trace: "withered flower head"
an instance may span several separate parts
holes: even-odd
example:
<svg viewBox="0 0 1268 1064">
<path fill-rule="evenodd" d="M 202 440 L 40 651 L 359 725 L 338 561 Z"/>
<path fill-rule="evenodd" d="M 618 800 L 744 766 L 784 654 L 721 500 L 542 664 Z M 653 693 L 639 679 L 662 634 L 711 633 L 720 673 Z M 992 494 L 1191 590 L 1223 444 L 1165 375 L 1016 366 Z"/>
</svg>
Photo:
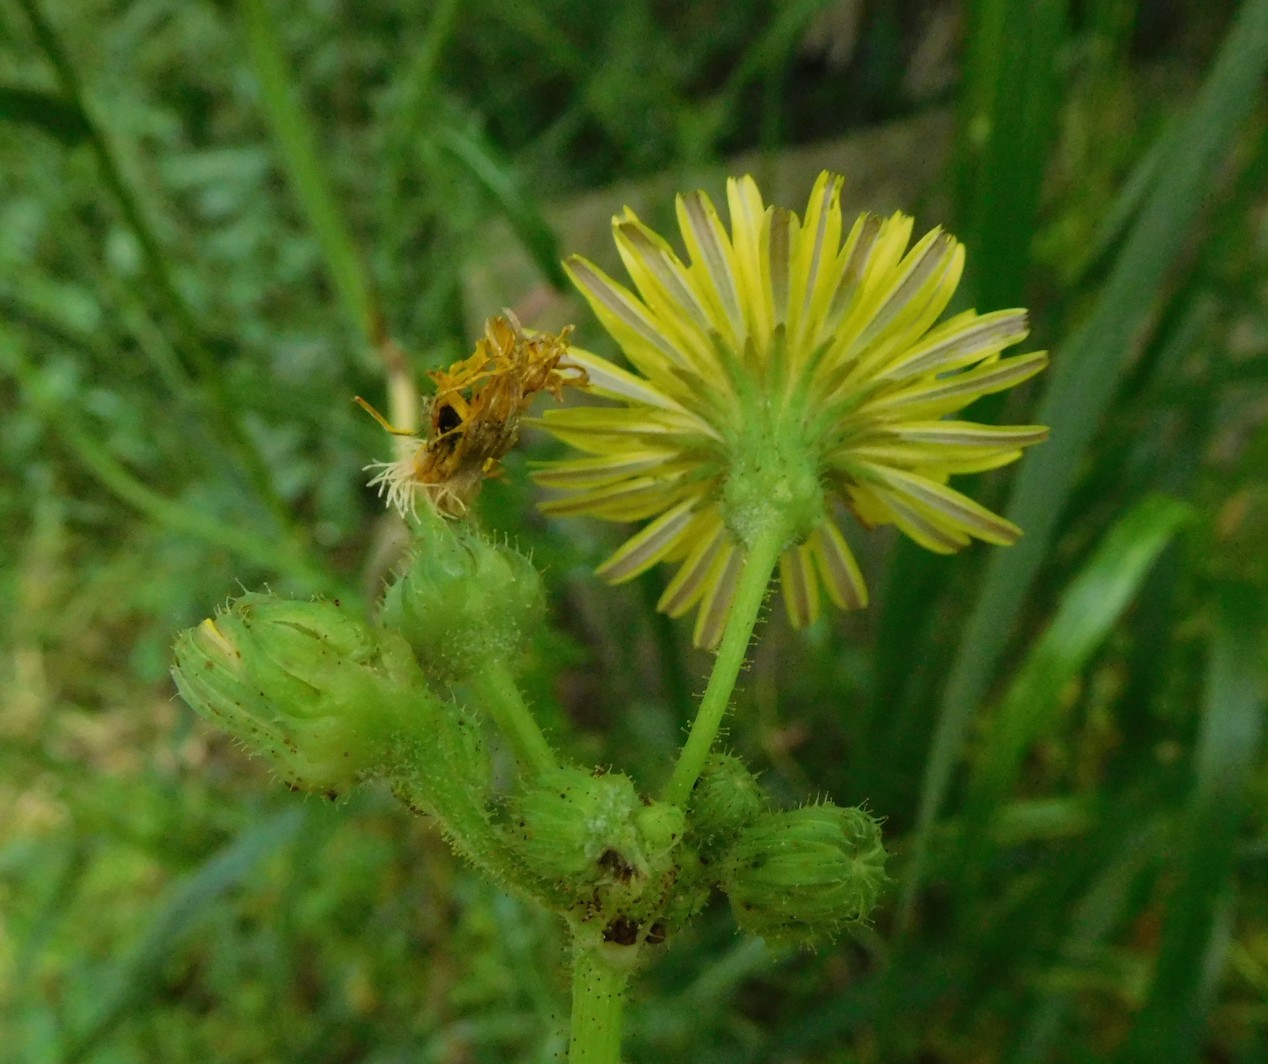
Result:
<svg viewBox="0 0 1268 1064">
<path fill-rule="evenodd" d="M 404 514 L 414 512 L 420 494 L 442 517 L 460 517 L 480 491 L 484 480 L 500 473 L 499 461 L 518 441 L 520 419 L 536 393 L 545 390 L 560 400 L 564 386 L 586 387 L 588 379 L 584 368 L 559 363 L 568 349 L 571 325 L 557 334 L 526 334 L 511 310 L 487 321 L 484 335 L 472 355 L 443 370 L 429 372 L 436 389 L 429 402 L 426 436 L 396 429 L 361 400 L 362 405 L 393 434 L 402 437 L 399 457 L 395 461 L 374 463 L 366 468 L 378 470 L 369 483 Z"/>
</svg>

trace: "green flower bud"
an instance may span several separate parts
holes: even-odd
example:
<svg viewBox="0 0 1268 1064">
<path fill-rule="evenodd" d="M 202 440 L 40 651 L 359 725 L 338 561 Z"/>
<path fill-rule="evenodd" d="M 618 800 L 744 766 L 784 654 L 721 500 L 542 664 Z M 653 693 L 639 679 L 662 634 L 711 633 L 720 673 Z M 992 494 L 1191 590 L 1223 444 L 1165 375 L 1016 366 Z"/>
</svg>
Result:
<svg viewBox="0 0 1268 1064">
<path fill-rule="evenodd" d="M 707 900 L 710 883 L 701 876 L 683 876 L 684 862 L 698 870 L 695 854 L 681 845 L 685 827 L 684 811 L 672 805 L 641 799 L 629 778 L 616 773 L 597 775 L 570 765 L 542 775 L 511 803 L 508 835 L 523 867 L 550 891 L 556 908 L 574 914 L 574 930 L 585 927 L 604 942 L 625 948 L 640 943 L 659 944 Z"/>
<path fill-rule="evenodd" d="M 768 805 L 768 796 L 756 778 L 740 758 L 730 754 L 714 753 L 709 755 L 688 800 L 688 811 L 692 840 L 706 856 L 727 845 L 739 831 L 752 822 Z"/>
<path fill-rule="evenodd" d="M 288 601 L 269 594 L 247 594 L 216 617 L 182 633 L 176 641 L 173 675 L 182 696 L 199 714 L 226 729 L 252 752 L 263 754 L 292 786 L 323 792 L 339 792 L 379 768 L 394 740 L 403 730 L 423 724 L 436 708 L 407 646 L 398 636 L 377 632 L 329 601 Z"/>
<path fill-rule="evenodd" d="M 638 809 L 633 820 L 639 842 L 639 849 L 647 864 L 658 869 L 683 838 L 686 825 L 686 818 L 683 810 L 676 806 L 656 801 L 652 801 Z"/>
<path fill-rule="evenodd" d="M 581 895 L 602 882 L 626 882 L 637 874 L 636 862 L 642 857 L 634 818 L 644 808 L 629 777 L 616 773 L 596 775 L 576 767 L 563 767 L 544 774 L 512 803 L 512 823 L 518 850 L 529 870 L 546 880 L 562 882 L 573 889 L 569 892 Z"/>
<path fill-rule="evenodd" d="M 401 633 L 414 649 L 427 677 L 454 682 L 476 671 L 486 659 L 514 663 L 525 648 L 528 636 L 541 624 L 544 613 L 544 595 L 539 575 L 528 559 L 510 547 L 489 542 L 470 526 L 444 521 L 434 516 L 425 517 L 415 535 L 413 560 L 387 591 L 380 620 L 384 625 Z"/>
<path fill-rule="evenodd" d="M 812 946 L 822 939 L 830 939 L 843 927 L 864 922 L 874 907 L 879 893 L 886 880 L 879 823 L 862 810 L 825 804 L 762 814 L 741 832 L 724 859 L 722 882 L 740 927 L 771 942 Z"/>
</svg>

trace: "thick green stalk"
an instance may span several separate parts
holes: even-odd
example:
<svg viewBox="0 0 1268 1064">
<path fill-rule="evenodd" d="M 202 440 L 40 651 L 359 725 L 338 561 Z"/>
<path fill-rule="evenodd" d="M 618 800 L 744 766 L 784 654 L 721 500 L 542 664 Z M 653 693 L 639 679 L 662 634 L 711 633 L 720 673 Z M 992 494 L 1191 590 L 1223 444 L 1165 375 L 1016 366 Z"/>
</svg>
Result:
<svg viewBox="0 0 1268 1064">
<path fill-rule="evenodd" d="M 777 522 L 756 537 L 748 550 L 739 584 L 710 678 L 694 722 L 662 797 L 665 802 L 681 806 L 685 803 L 700 773 L 715 740 L 735 687 L 773 570 L 781 552 L 786 536 L 785 531 Z"/>
<path fill-rule="evenodd" d="M 475 708 L 489 714 L 504 734 L 521 764 L 539 774 L 558 766 L 555 756 L 532 714 L 510 672 L 502 660 L 490 660 L 466 681 L 475 699 Z"/>
<path fill-rule="evenodd" d="M 629 975 L 628 969 L 612 967 L 603 957 L 602 947 L 590 948 L 578 946 L 574 958 L 569 1064 L 619 1064 L 623 1015 L 624 994 Z"/>
<path fill-rule="evenodd" d="M 435 818 L 452 848 L 494 883 L 504 889 L 525 894 L 550 909 L 556 901 L 517 862 L 489 815 L 487 764 L 473 771 L 471 747 L 461 720 L 441 714 L 402 737 L 383 771 L 394 793 L 412 811 Z"/>
</svg>

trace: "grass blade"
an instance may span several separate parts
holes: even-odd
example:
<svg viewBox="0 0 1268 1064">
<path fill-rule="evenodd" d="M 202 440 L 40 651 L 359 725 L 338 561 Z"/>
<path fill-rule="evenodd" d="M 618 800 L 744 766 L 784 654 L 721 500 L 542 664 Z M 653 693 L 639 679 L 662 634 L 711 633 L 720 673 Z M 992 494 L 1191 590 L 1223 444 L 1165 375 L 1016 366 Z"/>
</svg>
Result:
<svg viewBox="0 0 1268 1064">
<path fill-rule="evenodd" d="M 52 93 L 15 86 L 0 86 L 0 121 L 37 128 L 67 146 L 75 146 L 89 139 L 91 134 L 88 122 L 79 107 Z"/>
<path fill-rule="evenodd" d="M 1035 420 L 1051 427 L 1051 442 L 1029 455 L 1021 468 L 1006 516 L 1026 531 L 1016 547 L 992 553 L 984 574 L 981 591 L 968 620 L 947 682 L 925 772 L 913 847 L 903 891 L 901 925 L 908 926 L 923 872 L 930 834 L 944 802 L 972 715 L 987 691 L 991 677 L 1052 540 L 1060 516 L 1120 378 L 1144 332 L 1167 273 L 1181 251 L 1208 190 L 1210 177 L 1257 101 L 1268 64 L 1268 0 L 1245 0 L 1206 80 L 1157 179 L 1132 228 L 1087 322 L 1058 352 L 1045 398 Z"/>
<path fill-rule="evenodd" d="M 204 379 L 213 379 L 216 371 L 215 359 L 201 337 L 201 333 L 185 299 L 174 280 L 174 271 L 142 206 L 125 177 L 106 134 L 95 121 L 87 103 L 87 96 L 74 65 L 37 0 L 18 0 L 35 36 L 37 44 L 55 70 L 64 95 L 63 106 L 78 114 L 83 136 L 96 157 L 100 175 L 107 190 L 114 199 L 126 224 L 137 240 L 154 292 L 184 336 L 191 364 L 191 374 Z M 188 382 L 177 382 L 177 387 L 182 387 Z"/>
<path fill-rule="evenodd" d="M 1022 302 L 1032 239 L 1036 227 L 1042 182 L 1062 100 L 1058 60 L 1067 31 L 1067 0 L 1042 0 L 1021 6 L 1010 0 L 979 0 L 969 5 L 970 34 L 967 49 L 961 143 L 975 156 L 961 161 L 961 209 L 965 219 L 966 242 L 973 252 L 969 260 L 977 302 L 988 307 L 1017 305 Z"/>
<path fill-rule="evenodd" d="M 104 487 L 158 525 L 169 527 L 233 552 L 269 571 L 282 572 L 314 588 L 329 587 L 332 581 L 306 555 L 303 544 L 292 538 L 283 540 L 234 525 L 170 497 L 142 482 L 105 447 L 81 428 L 78 419 L 55 407 L 55 401 L 47 396 L 36 368 L 5 338 L 0 335 L 0 367 L 14 375 L 33 410 L 85 468 Z"/>
<path fill-rule="evenodd" d="M 1197 1059 L 1212 994 L 1222 966 L 1220 924 L 1232 893 L 1236 841 L 1249 804 L 1268 700 L 1268 678 L 1264 648 L 1268 629 L 1260 596 L 1252 586 L 1224 587 L 1216 597 L 1214 622 L 1210 641 L 1205 693 L 1195 753 L 1195 779 L 1174 857 L 1175 887 L 1166 903 L 1159 954 L 1150 993 L 1120 1054 L 1120 1064 L 1179 1064 Z"/>
<path fill-rule="evenodd" d="M 988 838 L 980 820 L 990 816 L 1015 784 L 1027 751 L 1051 723 L 1065 688 L 1083 669 L 1103 643 L 1145 579 L 1158 556 L 1191 512 L 1185 504 L 1163 496 L 1150 496 L 1139 503 L 1111 528 L 1092 557 L 1062 594 L 1055 616 L 1027 655 L 1005 695 L 983 746 L 984 753 L 971 785 L 964 819 L 972 825 L 975 838 Z"/>
<path fill-rule="evenodd" d="M 322 249 L 330 276 L 346 313 L 371 348 L 377 348 L 382 341 L 384 325 L 362 259 L 326 179 L 312 126 L 295 96 L 293 80 L 266 0 L 240 0 L 239 7 L 255 72 L 260 85 L 262 105 L 279 144 L 289 181 Z"/>
<path fill-rule="evenodd" d="M 569 287 L 563 270 L 556 237 L 537 206 L 525 192 L 516 178 L 511 167 L 497 157 L 491 144 L 474 132 L 451 127 L 441 131 L 439 138 L 441 146 L 490 196 L 505 217 L 526 251 L 554 288 L 561 291 Z"/>
<path fill-rule="evenodd" d="M 224 390 L 219 363 L 177 282 L 176 273 L 139 198 L 126 179 L 106 130 L 96 120 L 77 70 L 37 0 L 18 0 L 35 36 L 36 42 L 56 73 L 64 97 L 63 106 L 78 114 L 82 135 L 95 156 L 103 185 L 115 202 L 122 219 L 137 241 L 153 294 L 180 335 L 183 363 L 178 367 L 154 358 L 156 372 L 173 393 L 204 417 L 211 432 L 245 468 L 260 499 L 281 530 L 291 527 L 289 514 L 263 456 L 243 428 Z M 195 379 L 204 386 L 201 393 L 193 387 Z M 147 353 L 154 349 L 142 344 Z"/>
<path fill-rule="evenodd" d="M 1101 950 L 1131 905 L 1131 893 L 1139 877 L 1156 857 L 1165 837 L 1162 823 L 1155 821 L 1145 825 L 1123 842 L 1113 860 L 1108 863 L 1073 909 L 1066 937 L 1060 949 L 1059 965 L 1064 968 L 1085 969 L 1094 965 Z M 1062 1027 L 1073 1002 L 1074 988 L 1054 989 L 1039 1001 L 1022 1031 L 1016 1049 L 1007 1059 L 1010 1064 L 1040 1064 L 1047 1059 L 1062 1036 Z"/>
</svg>

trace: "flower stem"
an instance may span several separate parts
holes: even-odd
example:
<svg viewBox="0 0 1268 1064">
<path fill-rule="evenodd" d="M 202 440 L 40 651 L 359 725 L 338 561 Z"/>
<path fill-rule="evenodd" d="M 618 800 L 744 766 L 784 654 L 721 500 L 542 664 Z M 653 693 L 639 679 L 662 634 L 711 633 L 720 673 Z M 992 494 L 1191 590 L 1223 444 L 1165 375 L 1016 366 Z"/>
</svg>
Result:
<svg viewBox="0 0 1268 1064">
<path fill-rule="evenodd" d="M 466 681 L 481 710 L 487 711 L 510 742 L 517 759 L 537 775 L 557 767 L 556 758 L 527 705 L 509 670 L 501 660 L 490 658 Z"/>
<path fill-rule="evenodd" d="M 776 525 L 758 535 L 750 545 L 735 596 L 706 690 L 686 741 L 662 797 L 665 802 L 681 806 L 685 804 L 715 740 L 735 687 L 773 570 L 781 552 L 785 537 L 784 531 Z"/>
<path fill-rule="evenodd" d="M 569 1064 L 619 1064 L 625 987 L 629 976 L 628 970 L 616 968 L 607 963 L 599 949 L 578 946 L 574 958 Z"/>
</svg>

